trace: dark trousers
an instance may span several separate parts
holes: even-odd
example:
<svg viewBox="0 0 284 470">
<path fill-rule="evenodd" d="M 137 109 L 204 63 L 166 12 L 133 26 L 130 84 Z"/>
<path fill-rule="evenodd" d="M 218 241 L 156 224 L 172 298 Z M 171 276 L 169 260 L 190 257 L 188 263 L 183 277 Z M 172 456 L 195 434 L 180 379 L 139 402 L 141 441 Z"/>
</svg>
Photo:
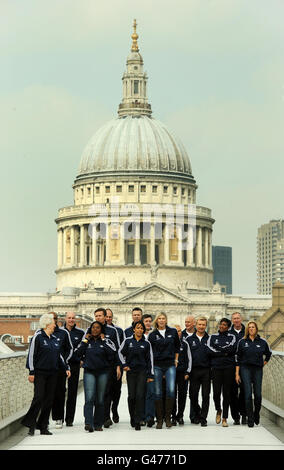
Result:
<svg viewBox="0 0 284 470">
<path fill-rule="evenodd" d="M 254 416 L 259 417 L 261 407 L 262 397 L 262 386 L 263 368 L 254 366 L 244 366 L 246 365 L 240 367 L 240 372 L 241 378 L 244 388 L 246 411 L 248 418 L 248 422 L 254 423 Z M 252 395 L 254 395 L 254 410 L 253 408 L 253 404 Z"/>
<path fill-rule="evenodd" d="M 105 421 L 110 418 L 110 410 L 112 407 L 112 412 L 116 412 L 118 407 L 121 394 L 122 379 L 122 375 L 118 381 L 117 378 L 117 372 L 116 367 L 113 367 L 110 372 L 109 374 L 107 386 L 105 394 Z"/>
<path fill-rule="evenodd" d="M 228 418 L 229 404 L 230 406 L 232 384 L 235 377 L 235 366 L 231 366 L 221 369 L 212 369 L 213 389 L 213 397 L 215 405 L 215 408 L 217 411 L 223 409 L 223 418 L 226 419 Z M 221 406 L 221 394 L 223 397 L 223 406 Z"/>
<path fill-rule="evenodd" d="M 66 371 L 62 369 L 60 369 L 57 373 L 56 385 L 52 407 L 52 419 L 55 421 L 60 420 L 64 421 L 64 407 L 65 403 L 66 383 Z"/>
<path fill-rule="evenodd" d="M 79 379 L 80 371 L 80 363 L 75 363 L 70 365 L 71 372 L 71 376 L 67 381 L 68 386 L 67 391 L 67 395 L 65 411 L 65 421 L 68 423 L 73 423 L 76 409 L 77 395 Z"/>
<path fill-rule="evenodd" d="M 173 407 L 172 414 L 173 418 L 177 418 L 178 419 L 183 418 L 186 403 L 188 384 L 188 380 L 185 380 L 184 375 L 185 377 L 185 375 L 184 371 L 176 371 L 175 397 L 174 405 Z"/>
<path fill-rule="evenodd" d="M 231 396 L 231 405 L 230 403 L 231 414 L 234 421 L 239 421 L 241 415 L 242 416 L 246 416 L 245 401 L 244 394 L 244 390 L 243 383 L 237 384 L 235 380 L 234 380 L 232 385 Z"/>
<path fill-rule="evenodd" d="M 148 422 L 150 419 L 155 417 L 155 389 L 154 382 L 147 382 L 146 387 L 145 408 L 145 410 L 143 420 Z"/>
<path fill-rule="evenodd" d="M 193 368 L 190 375 L 190 388 L 189 392 L 191 403 L 193 410 L 194 417 L 206 422 L 209 409 L 209 402 L 211 383 L 211 377 L 210 368 Z M 202 399 L 202 403 L 201 408 L 198 402 L 200 387 L 201 389 Z"/>
<path fill-rule="evenodd" d="M 42 375 L 36 373 L 34 381 L 34 394 L 32 402 L 29 409 L 27 413 L 21 422 L 25 426 L 30 427 L 34 427 L 37 425 L 39 429 L 43 430 L 48 427 L 49 417 L 53 401 L 57 378 L 57 374 L 47 375 Z"/>
<path fill-rule="evenodd" d="M 144 418 L 144 411 L 146 391 L 147 375 L 145 371 L 128 371 L 127 374 L 128 398 L 128 405 L 131 422 L 131 424 L 139 424 Z"/>
</svg>

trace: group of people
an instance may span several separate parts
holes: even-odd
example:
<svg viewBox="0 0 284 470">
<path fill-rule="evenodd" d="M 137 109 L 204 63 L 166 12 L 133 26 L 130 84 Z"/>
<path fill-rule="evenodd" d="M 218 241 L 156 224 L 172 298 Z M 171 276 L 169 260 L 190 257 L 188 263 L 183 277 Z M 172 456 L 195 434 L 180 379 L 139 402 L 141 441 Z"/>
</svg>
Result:
<svg viewBox="0 0 284 470">
<path fill-rule="evenodd" d="M 132 325 L 124 330 L 113 323 L 113 313 L 110 309 L 98 308 L 94 313 L 94 320 L 86 331 L 76 326 L 74 312 L 67 313 L 63 327 L 58 326 L 58 317 L 56 313 L 44 314 L 40 319 L 40 327 L 31 340 L 27 359 L 28 379 L 34 386 L 34 395 L 30 408 L 21 423 L 29 428 L 29 435 L 34 435 L 36 428 L 43 434 L 52 434 L 48 429 L 50 414 L 57 428 L 62 428 L 64 420 L 67 426 L 72 426 L 75 414 L 80 368 L 84 369 L 83 383 L 85 400 L 83 412 L 86 432 L 102 431 L 118 421 L 123 371 L 126 375 L 130 424 L 136 431 L 144 425 L 151 427 L 156 423 L 157 429 L 184 424 L 184 413 L 188 394 L 190 399 L 190 422 L 206 427 L 212 381 L 213 397 L 216 413 L 216 423 L 228 428 L 229 409 L 235 425 L 246 424 L 251 427 L 259 423 L 263 367 L 269 360 L 272 353 L 266 340 L 259 335 L 256 322 L 250 320 L 246 327 L 242 324 L 241 314 L 235 312 L 230 320 L 224 317 L 219 322 L 217 334 L 207 334 L 207 318 L 188 316 L 185 320 L 185 330 L 179 325 L 169 327 L 166 314 L 161 313 L 153 320 L 151 315 L 143 313 L 141 308 L 135 307 L 132 311 Z"/>
</svg>

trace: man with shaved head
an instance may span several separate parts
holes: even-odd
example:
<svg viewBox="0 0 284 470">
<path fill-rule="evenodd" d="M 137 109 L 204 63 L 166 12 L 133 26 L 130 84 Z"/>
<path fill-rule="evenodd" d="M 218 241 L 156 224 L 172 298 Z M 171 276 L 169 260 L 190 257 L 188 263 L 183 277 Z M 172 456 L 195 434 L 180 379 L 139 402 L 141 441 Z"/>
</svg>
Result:
<svg viewBox="0 0 284 470">
<path fill-rule="evenodd" d="M 195 322 L 196 324 L 195 317 L 192 315 L 188 315 L 185 319 L 185 328 L 182 332 L 182 335 L 185 339 L 190 336 L 195 332 Z"/>
</svg>

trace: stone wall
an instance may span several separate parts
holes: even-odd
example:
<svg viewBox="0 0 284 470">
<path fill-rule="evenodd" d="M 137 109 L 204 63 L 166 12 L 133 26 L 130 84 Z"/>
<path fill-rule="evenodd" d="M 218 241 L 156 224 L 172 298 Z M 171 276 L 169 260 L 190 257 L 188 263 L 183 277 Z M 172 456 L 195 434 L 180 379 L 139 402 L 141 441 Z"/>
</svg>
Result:
<svg viewBox="0 0 284 470">
<path fill-rule="evenodd" d="M 284 353 L 278 352 L 274 352 L 268 364 L 264 367 L 263 384 L 262 393 L 263 397 L 274 405 L 284 410 Z"/>
<path fill-rule="evenodd" d="M 0 421 L 5 419 L 28 407 L 30 405 L 33 395 L 34 386 L 28 382 L 28 371 L 26 368 L 26 353 L 13 353 L 8 355 L 0 355 Z"/>
</svg>

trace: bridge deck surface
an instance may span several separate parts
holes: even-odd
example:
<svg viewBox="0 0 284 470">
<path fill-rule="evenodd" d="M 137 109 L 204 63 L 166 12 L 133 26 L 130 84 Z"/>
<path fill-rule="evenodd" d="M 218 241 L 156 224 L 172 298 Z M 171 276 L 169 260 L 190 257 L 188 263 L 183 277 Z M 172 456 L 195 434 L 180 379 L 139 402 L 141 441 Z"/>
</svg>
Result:
<svg viewBox="0 0 284 470">
<path fill-rule="evenodd" d="M 127 385 L 122 385 L 122 394 L 119 407 L 120 422 L 101 432 L 88 433 L 84 429 L 83 409 L 84 399 L 84 392 L 78 393 L 77 409 L 73 427 L 68 427 L 64 425 L 62 429 L 55 429 L 55 424 L 52 420 L 49 428 L 53 436 L 42 436 L 37 430 L 33 437 L 27 436 L 10 450 L 120 450 L 212 450 L 254 450 L 284 450 L 284 443 L 267 430 L 262 424 L 249 428 L 243 425 L 235 426 L 231 418 L 228 419 L 229 428 L 225 428 L 215 423 L 215 411 L 212 399 L 211 400 L 207 427 L 191 424 L 188 417 L 189 413 L 189 402 L 185 412 L 185 425 L 173 427 L 168 429 L 157 430 L 153 428 L 142 427 L 140 432 L 130 428 L 127 404 Z"/>
</svg>

